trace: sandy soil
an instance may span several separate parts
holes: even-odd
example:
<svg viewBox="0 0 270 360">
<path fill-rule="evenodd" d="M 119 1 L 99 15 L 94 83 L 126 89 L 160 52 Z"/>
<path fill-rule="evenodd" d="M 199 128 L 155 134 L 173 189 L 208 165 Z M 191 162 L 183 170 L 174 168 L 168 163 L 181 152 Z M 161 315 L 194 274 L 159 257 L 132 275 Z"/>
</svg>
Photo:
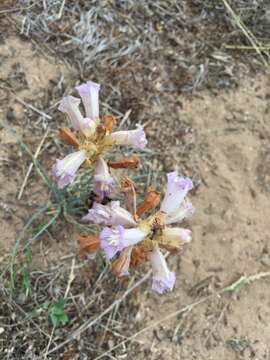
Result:
<svg viewBox="0 0 270 360">
<path fill-rule="evenodd" d="M 194 241 L 178 263 L 176 259 L 171 259 L 171 266 L 178 269 L 178 278 L 175 292 L 167 297 L 151 296 L 147 301 L 147 319 L 155 321 L 194 301 L 201 296 L 213 293 L 217 289 L 236 280 L 239 275 L 269 270 L 270 263 L 269 246 L 269 233 L 270 227 L 268 219 L 269 193 L 267 155 L 269 151 L 268 87 L 270 79 L 259 77 L 252 81 L 243 79 L 237 91 L 220 92 L 217 96 L 204 92 L 190 100 L 183 99 L 183 109 L 180 117 L 193 128 L 198 145 L 197 161 L 202 182 L 192 200 L 196 206 L 197 211 L 191 224 L 194 235 Z M 206 304 L 200 305 L 183 319 L 160 327 L 158 336 L 153 334 L 151 346 L 153 353 L 153 359 L 163 358 L 184 359 L 209 359 L 250 358 L 265 359 L 269 357 L 270 329 L 267 320 L 269 313 L 269 282 L 259 283 L 235 296 L 220 298 L 216 297 Z M 249 344 L 243 352 L 239 351 L 233 352 L 228 345 L 233 338 L 248 339 Z M 174 128 L 170 128 L 170 138 L 177 138 L 177 133 Z M 174 341 L 163 341 L 169 331 Z"/>
<path fill-rule="evenodd" d="M 44 133 L 44 128 L 48 122 L 47 118 L 36 120 L 31 117 L 36 113 L 29 108 L 34 95 L 36 100 L 44 103 L 48 94 L 48 89 L 68 73 L 65 66 L 57 64 L 55 60 L 38 53 L 33 45 L 14 36 L 0 45 L 0 57 L 1 61 L 0 80 L 4 86 L 0 86 L 1 121 L 16 131 L 17 136 L 21 137 L 34 153 L 41 139 L 40 133 Z M 0 226 L 2 230 L 0 238 L 0 247 L 6 250 L 10 248 L 18 230 L 22 226 L 25 219 L 30 216 L 32 210 L 40 205 L 40 201 L 46 201 L 46 195 L 42 186 L 42 182 L 36 174 L 31 173 L 29 179 L 30 188 L 26 188 L 19 202 L 17 198 L 29 165 L 29 159 L 25 160 L 22 150 L 17 144 L 16 136 L 6 127 L 0 127 L 0 164 L 1 168 L 0 181 L 1 187 L 0 204 L 1 212 Z M 41 157 L 44 148 L 49 146 L 47 141 L 41 152 Z M 47 162 L 49 161 L 47 148 L 46 152 Z"/>
<path fill-rule="evenodd" d="M 166 156 L 160 156 L 166 171 L 176 166 L 195 179 L 198 185 L 191 199 L 198 210 L 189 224 L 194 234 L 194 240 L 181 257 L 170 257 L 170 267 L 177 272 L 176 288 L 172 293 L 161 297 L 142 289 L 138 314 L 139 323 L 147 326 L 182 307 L 231 283 L 243 274 L 250 274 L 269 270 L 270 262 L 269 234 L 270 228 L 268 216 L 270 189 L 270 166 L 269 77 L 257 76 L 252 80 L 243 76 L 238 88 L 216 93 L 208 91 L 201 92 L 191 97 L 183 96 L 178 99 L 171 98 L 169 108 L 162 111 L 164 118 L 150 124 L 147 129 L 150 139 L 150 147 L 166 148 Z M 157 359 L 268 359 L 270 355 L 270 321 L 269 280 L 262 280 L 232 296 L 213 297 L 181 318 L 162 323 L 155 330 L 151 329 L 137 338 L 141 345 L 141 350 L 136 359 Z M 29 163 L 22 163 L 21 151 L 15 140 L 5 128 L 0 128 L 0 159 L 1 163 L 0 184 L 1 193 L 0 204 L 1 252 L 6 253 L 13 243 L 15 235 L 24 221 L 41 201 L 45 201 L 47 194 L 40 195 L 42 188 L 35 173 L 30 178 L 21 201 L 17 201 L 17 195 Z M 30 103 L 33 98 L 43 100 L 46 95 L 46 89 L 55 86 L 61 76 L 72 76 L 72 71 L 35 51 L 31 44 L 17 39 L 10 39 L 8 43 L 0 44 L 1 61 L 0 78 L 4 81 L 8 80 L 16 83 L 16 96 Z M 6 121 L 35 149 L 41 138 L 43 124 L 34 124 L 32 133 L 29 129 L 28 110 L 15 99 L 15 95 L 0 87 L 1 101 L 1 118 Z M 50 164 L 52 133 L 46 142 L 40 158 L 48 169 Z M 188 155 L 182 167 L 183 149 L 188 150 Z M 14 75 L 19 73 L 23 78 L 22 82 Z M 153 107 L 153 117 L 158 110 Z M 130 353 L 134 358 L 134 349 Z M 63 249 L 60 244 L 59 254 Z M 74 240 L 69 238 L 69 244 Z"/>
</svg>

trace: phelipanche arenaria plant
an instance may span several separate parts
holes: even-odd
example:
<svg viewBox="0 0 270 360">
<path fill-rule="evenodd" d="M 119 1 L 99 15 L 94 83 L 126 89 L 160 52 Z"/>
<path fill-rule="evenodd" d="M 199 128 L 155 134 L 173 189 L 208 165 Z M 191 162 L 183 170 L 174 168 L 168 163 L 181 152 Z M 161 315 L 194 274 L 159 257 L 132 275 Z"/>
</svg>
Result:
<svg viewBox="0 0 270 360">
<path fill-rule="evenodd" d="M 74 151 L 61 160 L 57 159 L 52 170 L 52 175 L 60 188 L 64 188 L 73 182 L 80 167 L 93 169 L 92 188 L 96 195 L 95 201 L 82 220 L 97 225 L 101 230 L 97 233 L 81 235 L 79 239 L 80 253 L 92 257 L 98 251 L 102 251 L 108 261 L 114 274 L 120 278 L 130 276 L 130 269 L 148 261 L 152 269 L 152 289 L 157 293 L 162 294 L 173 290 L 175 282 L 175 273 L 169 269 L 164 255 L 165 251 L 172 253 L 180 253 L 183 246 L 191 241 L 191 230 L 173 225 L 193 215 L 194 209 L 191 203 L 187 198 L 187 194 L 194 187 L 191 179 L 181 176 L 175 171 L 167 174 L 167 186 L 161 203 L 161 193 L 153 188 L 149 188 L 143 201 L 137 207 L 137 197 L 134 182 L 127 177 L 122 176 L 120 190 L 110 172 L 110 168 L 119 169 L 136 169 L 140 163 L 139 157 L 135 155 L 119 160 L 106 160 L 107 156 L 115 145 L 129 146 L 135 149 L 144 149 L 147 143 L 145 133 L 141 125 L 137 125 L 137 129 L 131 130 L 112 131 L 116 124 L 116 119 L 111 113 L 100 116 L 99 107 L 99 95 L 100 85 L 90 80 L 83 84 L 75 87 L 80 97 L 67 96 L 62 99 L 58 108 L 62 112 L 68 115 L 71 128 L 59 128 L 59 137 L 74 147 Z M 123 204 L 114 200 L 113 196 L 117 195 L 116 187 L 124 196 Z M 82 114 L 80 107 L 81 101 L 85 110 Z"/>
<path fill-rule="evenodd" d="M 72 130 L 68 128 L 59 128 L 59 136 L 68 143 L 74 146 L 76 150 L 61 160 L 57 159 L 52 169 L 52 176 L 56 180 L 59 187 L 63 188 L 73 182 L 79 167 L 84 166 L 93 169 L 93 189 L 96 194 L 102 198 L 110 195 L 113 189 L 114 180 L 109 171 L 109 167 L 116 168 L 136 168 L 139 164 L 139 158 L 135 156 L 115 162 L 111 161 L 107 162 L 104 156 L 116 145 L 128 146 L 137 149 L 143 149 L 147 143 L 145 133 L 141 125 L 137 125 L 137 129 L 126 131 L 121 131 L 111 132 L 116 123 L 114 116 L 108 113 L 101 118 L 99 110 L 99 95 L 100 85 L 92 81 L 89 81 L 76 87 L 76 89 L 81 99 L 73 96 L 67 96 L 62 99 L 58 108 L 62 112 L 68 116 Z M 82 100 L 84 110 L 83 116 L 79 107 Z"/>
<path fill-rule="evenodd" d="M 128 208 L 136 210 L 133 213 L 121 206 L 119 201 L 112 201 L 105 205 L 98 203 L 94 203 L 87 215 L 84 216 L 83 220 L 104 226 L 99 235 L 99 236 L 82 237 L 81 241 L 88 239 L 89 250 L 93 242 L 92 252 L 102 249 L 107 259 L 111 262 L 112 270 L 118 277 L 129 276 L 129 268 L 137 265 L 149 259 L 152 269 L 152 289 L 161 294 L 172 290 L 175 282 L 175 273 L 169 270 L 163 251 L 166 250 L 170 252 L 179 252 L 185 244 L 191 242 L 191 231 L 185 228 L 172 226 L 172 225 L 192 216 L 195 211 L 191 203 L 187 198 L 187 193 L 194 187 L 192 182 L 189 178 L 181 177 L 176 171 L 167 174 L 167 187 L 162 201 L 159 210 L 152 211 L 159 205 L 160 197 L 160 193 L 153 189 L 149 190 L 144 200 L 138 207 L 134 206 L 137 198 L 133 197 L 133 204 Z M 130 179 L 125 179 L 129 186 L 134 189 L 134 185 Z"/>
</svg>

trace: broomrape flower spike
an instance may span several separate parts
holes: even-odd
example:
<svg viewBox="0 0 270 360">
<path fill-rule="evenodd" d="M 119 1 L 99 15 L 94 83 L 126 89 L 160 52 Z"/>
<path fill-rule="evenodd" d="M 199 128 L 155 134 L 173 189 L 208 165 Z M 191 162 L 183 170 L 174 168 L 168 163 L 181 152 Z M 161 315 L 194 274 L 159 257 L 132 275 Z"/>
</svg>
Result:
<svg viewBox="0 0 270 360">
<path fill-rule="evenodd" d="M 81 101 L 80 99 L 72 96 L 67 96 L 62 99 L 58 108 L 62 112 L 68 115 L 71 126 L 76 132 L 75 134 L 66 128 L 60 128 L 60 137 L 76 148 L 77 151 L 67 156 L 62 160 L 57 160 L 53 168 L 52 175 L 57 182 L 59 187 L 62 188 L 73 182 L 76 174 L 81 165 L 88 167 L 93 169 L 94 175 L 93 180 L 95 193 L 101 197 L 111 195 L 113 188 L 114 179 L 110 176 L 108 164 L 104 159 L 104 155 L 115 145 L 123 145 L 132 147 L 135 149 L 142 149 L 146 146 L 147 142 L 142 125 L 137 125 L 137 130 L 119 131 L 112 133 L 112 129 L 115 124 L 115 119 L 112 115 L 108 114 L 101 119 L 99 113 L 99 95 L 100 85 L 91 81 L 89 81 L 76 87 L 77 90 L 82 100 L 85 112 L 85 118 L 82 114 L 79 108 Z M 138 157 L 134 156 L 130 159 L 122 159 L 121 162 L 110 162 L 111 166 L 115 168 L 136 168 L 140 163 Z"/>
<path fill-rule="evenodd" d="M 156 191 L 152 189 L 147 194 L 145 200 L 137 207 L 140 211 L 133 215 L 129 212 L 120 206 L 119 202 L 112 202 L 106 205 L 103 205 L 95 203 L 84 218 L 85 221 L 90 221 L 96 224 L 102 224 L 107 225 L 100 234 L 100 247 L 104 252 L 108 260 L 112 260 L 112 270 L 118 276 L 126 276 L 129 272 L 130 263 L 137 264 L 143 259 L 149 259 L 153 271 L 152 284 L 152 289 L 161 294 L 173 289 L 175 281 L 175 274 L 170 271 L 161 250 L 165 249 L 172 252 L 180 250 L 183 244 L 191 242 L 191 230 L 178 227 L 171 227 L 170 225 L 191 216 L 194 212 L 192 204 L 185 198 L 189 190 L 193 188 L 192 180 L 179 176 L 177 172 L 172 172 L 167 175 L 168 180 L 165 195 L 161 203 L 160 210 L 155 212 L 143 220 L 142 216 L 157 206 L 161 195 Z"/>
</svg>

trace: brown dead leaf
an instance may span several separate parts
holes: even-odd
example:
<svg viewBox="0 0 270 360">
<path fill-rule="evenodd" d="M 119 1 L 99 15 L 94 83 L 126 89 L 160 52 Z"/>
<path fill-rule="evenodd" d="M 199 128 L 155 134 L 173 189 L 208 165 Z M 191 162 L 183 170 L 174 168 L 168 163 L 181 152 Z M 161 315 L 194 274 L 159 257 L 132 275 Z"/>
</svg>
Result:
<svg viewBox="0 0 270 360">
<path fill-rule="evenodd" d="M 126 203 L 126 207 L 129 212 L 136 218 L 136 194 L 135 187 L 133 182 L 130 178 L 126 177 L 123 177 L 121 181 L 121 193 L 125 195 L 126 199 L 125 198 Z"/>
<path fill-rule="evenodd" d="M 79 244 L 79 254 L 82 256 L 84 256 L 88 254 L 96 252 L 100 247 L 100 240 L 98 235 L 80 235 L 78 242 Z"/>
<path fill-rule="evenodd" d="M 115 276 L 120 277 L 127 276 L 130 263 L 131 253 L 132 249 L 130 248 L 126 248 L 120 255 L 119 257 L 112 262 L 112 271 Z"/>
<path fill-rule="evenodd" d="M 59 128 L 59 138 L 66 142 L 67 143 L 76 147 L 79 147 L 79 143 L 75 136 L 71 131 L 69 128 Z"/>
<path fill-rule="evenodd" d="M 106 134 L 106 127 L 103 125 L 99 124 L 96 129 L 96 131 L 98 135 L 98 136 L 101 140 L 102 137 L 103 139 Z"/>
<path fill-rule="evenodd" d="M 106 114 L 104 117 L 104 123 L 106 128 L 109 133 L 111 133 L 112 129 L 114 128 L 116 124 L 116 120 L 114 116 L 111 114 Z"/>
<path fill-rule="evenodd" d="M 134 246 L 132 250 L 131 257 L 130 266 L 135 267 L 143 263 L 146 259 L 146 252 L 145 252 L 143 247 L 141 246 Z"/>
<path fill-rule="evenodd" d="M 179 244 L 174 244 L 174 245 L 166 243 L 167 244 L 163 243 L 165 244 L 162 243 L 159 243 L 159 247 L 170 252 L 175 253 L 180 251 L 181 247 L 181 245 Z"/>
<path fill-rule="evenodd" d="M 109 160 L 108 162 L 108 166 L 114 169 L 126 168 L 127 169 L 135 169 L 139 167 L 140 163 L 140 158 L 136 155 L 132 155 L 132 156 L 125 158 L 122 159 L 118 161 L 113 161 Z"/>
<path fill-rule="evenodd" d="M 137 209 L 137 215 L 140 217 L 145 213 L 157 207 L 160 202 L 161 195 L 160 192 L 157 191 L 151 188 L 150 188 L 147 193 L 146 197 Z"/>
</svg>

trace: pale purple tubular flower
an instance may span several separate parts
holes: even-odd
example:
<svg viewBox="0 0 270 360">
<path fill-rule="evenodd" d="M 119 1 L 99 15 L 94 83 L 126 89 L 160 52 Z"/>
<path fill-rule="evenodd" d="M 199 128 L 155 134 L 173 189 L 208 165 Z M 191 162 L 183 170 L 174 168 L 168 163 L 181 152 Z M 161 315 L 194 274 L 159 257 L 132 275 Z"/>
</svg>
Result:
<svg viewBox="0 0 270 360">
<path fill-rule="evenodd" d="M 68 155 L 63 159 L 61 160 L 57 159 L 52 169 L 52 174 L 53 178 L 57 181 L 59 188 L 62 188 L 71 183 L 72 183 L 79 168 L 82 165 L 86 158 L 86 152 L 85 150 L 81 150 L 76 152 L 75 152 Z"/>
<path fill-rule="evenodd" d="M 76 87 L 76 89 L 82 99 L 87 117 L 93 120 L 98 121 L 99 117 L 99 94 L 100 86 L 99 84 L 92 81 L 87 81 L 87 82 Z"/>
<path fill-rule="evenodd" d="M 121 145 L 127 145 L 133 147 L 133 148 L 142 149 L 147 145 L 147 141 L 144 130 L 142 125 L 137 124 L 137 129 L 133 130 L 121 131 L 115 132 L 111 134 L 111 138 L 115 141 L 116 144 Z"/>
<path fill-rule="evenodd" d="M 128 211 L 121 207 L 119 201 L 112 201 L 107 205 L 103 205 L 98 203 L 94 203 L 91 209 L 88 210 L 88 214 L 82 218 L 83 220 L 90 221 L 96 224 L 103 224 L 106 226 L 112 226 L 121 225 L 132 226 L 136 226 L 136 222 L 133 217 Z"/>
<path fill-rule="evenodd" d="M 113 228 L 105 227 L 100 234 L 101 246 L 107 258 L 110 259 L 119 251 L 121 251 L 125 248 L 136 244 L 142 241 L 146 237 L 146 233 L 138 228 L 126 229 L 121 225 L 116 226 L 118 227 Z"/>
<path fill-rule="evenodd" d="M 72 96 L 65 96 L 61 101 L 58 108 L 60 111 L 67 114 L 70 120 L 72 126 L 76 131 L 80 131 L 84 133 L 86 136 L 92 134 L 95 129 L 96 124 L 95 123 L 92 119 L 83 117 L 79 109 L 80 99 L 77 98 Z"/>
<path fill-rule="evenodd" d="M 190 242 L 192 239 L 191 234 L 192 234 L 191 230 L 183 228 L 176 227 L 170 228 L 172 227 L 165 227 L 163 230 L 162 234 L 165 241 L 169 243 L 173 243 L 175 242 L 176 244 L 186 243 Z"/>
<path fill-rule="evenodd" d="M 188 192 L 190 190 L 194 187 L 191 179 L 179 176 L 178 175 L 177 170 L 168 174 L 167 175 L 167 179 L 168 179 L 166 192 L 163 200 L 161 204 L 161 211 L 169 215 L 175 212 L 180 206 Z"/>
<path fill-rule="evenodd" d="M 113 228 L 105 227 L 100 234 L 100 245 L 106 256 L 108 260 L 112 259 L 116 254 L 118 252 L 123 250 L 124 248 L 123 235 L 125 230 L 123 226 L 120 225 L 115 228 Z"/>
<path fill-rule="evenodd" d="M 111 176 L 109 172 L 109 169 L 107 164 L 102 157 L 99 157 L 95 165 L 93 180 L 94 184 L 94 188 L 93 189 L 96 194 L 102 198 L 111 194 L 113 190 L 113 186 L 114 180 Z"/>
<path fill-rule="evenodd" d="M 191 203 L 192 202 L 186 201 L 188 200 L 183 200 L 179 207 L 171 213 L 168 216 L 166 213 L 165 221 L 166 225 L 171 224 L 178 222 L 179 222 L 190 217 L 194 214 L 195 210 L 195 209 Z"/>
<path fill-rule="evenodd" d="M 76 130 L 80 130 L 81 126 L 82 121 L 83 123 L 83 117 L 79 109 L 80 99 L 77 98 L 72 96 L 65 96 L 61 101 L 58 107 L 58 109 L 62 112 L 67 114 L 71 122 L 72 127 Z"/>
<path fill-rule="evenodd" d="M 149 257 L 152 267 L 153 274 L 152 281 L 152 290 L 156 291 L 157 293 L 162 294 L 169 291 L 172 291 L 175 281 L 175 273 L 169 271 L 166 261 L 163 255 L 159 249 L 158 247 L 155 247 L 153 251 L 150 252 Z"/>
</svg>

